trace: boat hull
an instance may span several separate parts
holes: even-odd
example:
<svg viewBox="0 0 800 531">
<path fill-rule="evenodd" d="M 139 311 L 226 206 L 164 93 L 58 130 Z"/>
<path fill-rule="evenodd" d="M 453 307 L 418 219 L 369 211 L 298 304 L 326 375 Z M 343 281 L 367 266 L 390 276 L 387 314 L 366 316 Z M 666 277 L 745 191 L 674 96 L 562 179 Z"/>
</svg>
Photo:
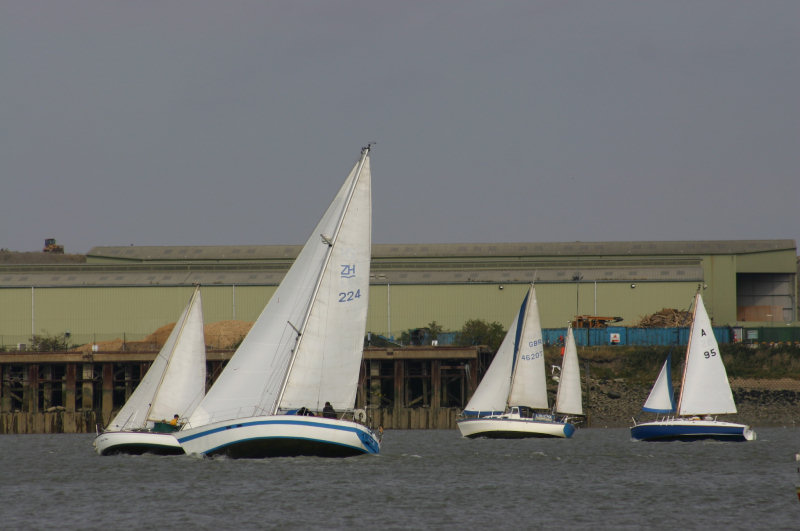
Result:
<svg viewBox="0 0 800 531">
<path fill-rule="evenodd" d="M 741 424 L 712 420 L 676 418 L 638 424 L 630 428 L 632 439 L 646 441 L 687 441 L 708 439 L 726 441 L 751 441 L 756 439 L 756 433 L 748 426 Z"/>
<path fill-rule="evenodd" d="M 236 419 L 213 423 L 196 428 L 182 430 L 175 435 L 187 454 L 197 454 L 210 456 L 223 455 L 233 458 L 254 458 L 308 456 L 331 457 L 346 457 L 364 454 L 378 454 L 380 449 L 380 442 L 370 429 L 355 422 L 317 417 L 286 415 L 276 415 Z"/>
<path fill-rule="evenodd" d="M 561 422 L 554 420 L 541 420 L 521 418 L 515 419 L 482 417 L 484 418 L 467 418 L 457 420 L 457 425 L 463 437 L 472 438 L 501 438 L 505 439 L 518 438 L 570 438 L 576 429 L 570 422 Z"/>
<path fill-rule="evenodd" d="M 97 436 L 93 444 L 98 454 L 103 455 L 126 454 L 140 455 L 147 453 L 161 455 L 184 455 L 184 450 L 178 442 L 173 433 L 158 433 L 143 431 L 131 432 L 119 431 L 117 432 L 104 432 Z"/>
</svg>

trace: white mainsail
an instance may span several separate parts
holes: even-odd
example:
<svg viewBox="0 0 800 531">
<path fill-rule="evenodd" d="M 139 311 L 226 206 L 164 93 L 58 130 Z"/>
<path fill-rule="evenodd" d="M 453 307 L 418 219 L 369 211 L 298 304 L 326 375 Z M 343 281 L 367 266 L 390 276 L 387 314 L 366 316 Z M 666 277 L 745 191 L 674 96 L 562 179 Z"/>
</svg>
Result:
<svg viewBox="0 0 800 531">
<path fill-rule="evenodd" d="M 700 293 L 695 296 L 694 314 L 685 363 L 682 388 L 678 409 L 680 415 L 724 414 L 737 412 L 731 389 L 710 320 L 703 303 Z"/>
<path fill-rule="evenodd" d="M 546 385 L 546 370 L 543 346 L 542 331 L 535 289 L 532 285 L 528 294 L 525 314 L 521 331 L 515 338 L 515 356 L 511 387 L 508 398 L 508 406 L 524 406 L 535 409 L 549 409 Z"/>
<path fill-rule="evenodd" d="M 173 415 L 185 416 L 191 413 L 202 398 L 205 390 L 206 370 L 206 357 L 203 324 L 202 302 L 199 287 L 196 287 L 190 300 L 151 366 L 126 403 L 106 428 L 106 431 L 119 431 L 145 428 L 149 422 L 172 419 Z"/>
<path fill-rule="evenodd" d="M 582 392 L 580 380 L 580 369 L 576 345 L 571 325 L 568 329 L 565 344 L 555 408 L 556 412 L 568 415 L 583 415 L 582 402 Z"/>
<path fill-rule="evenodd" d="M 319 411 L 325 402 L 330 402 L 335 409 L 349 409 L 354 407 L 363 348 L 368 301 L 371 247 L 371 175 L 369 158 L 365 158 L 355 181 L 337 233 L 328 233 L 332 248 L 327 265 L 323 270 L 320 283 L 298 345 L 285 386 L 285 391 L 276 410 L 296 409 L 304 406 Z"/>
<path fill-rule="evenodd" d="M 663 365 L 659 374 L 643 407 L 644 411 L 659 413 L 670 413 L 675 411 L 675 404 L 671 376 L 671 354 L 669 354 Z"/>
<path fill-rule="evenodd" d="M 371 234 L 371 179 L 369 148 L 365 150 L 263 311 L 215 383 L 190 418 L 189 426 L 196 427 L 215 421 L 251 416 L 276 414 L 279 410 L 303 407 L 319 411 L 327 400 L 338 410 L 354 407 L 357 380 L 362 354 L 368 296 Z"/>
</svg>

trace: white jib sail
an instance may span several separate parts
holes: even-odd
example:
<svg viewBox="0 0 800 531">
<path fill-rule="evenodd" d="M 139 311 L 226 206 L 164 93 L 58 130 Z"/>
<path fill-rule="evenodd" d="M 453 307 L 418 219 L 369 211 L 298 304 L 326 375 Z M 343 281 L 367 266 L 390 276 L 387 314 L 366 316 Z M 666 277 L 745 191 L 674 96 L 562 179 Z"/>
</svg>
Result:
<svg viewBox="0 0 800 531">
<path fill-rule="evenodd" d="M 527 308 L 521 329 L 515 342 L 516 353 L 510 392 L 508 398 L 508 406 L 525 406 L 536 409 L 549 409 L 546 385 L 546 370 L 544 358 L 542 331 L 535 289 L 532 285 L 529 291 Z"/>
<path fill-rule="evenodd" d="M 272 414 L 294 349 L 298 341 L 298 334 L 308 313 L 319 277 L 327 261 L 331 241 L 341 221 L 363 166 L 369 174 L 368 155 L 362 155 L 308 239 L 298 256 L 249 332 L 216 381 L 189 419 L 191 427 L 201 426 L 210 422 L 250 416 Z M 304 404 L 313 408 L 316 404 Z M 330 329 L 331 334 L 338 332 Z"/>
<path fill-rule="evenodd" d="M 671 379 L 671 355 L 668 355 L 645 403 L 642 410 L 657 413 L 670 413 L 675 411 L 675 404 Z"/>
<path fill-rule="evenodd" d="M 169 420 L 176 414 L 182 417 L 189 415 L 202 398 L 205 390 L 206 370 L 206 356 L 203 326 L 202 302 L 199 287 L 197 287 L 168 338 L 147 372 L 126 403 L 105 430 L 116 431 L 146 428 L 148 421 Z"/>
<path fill-rule="evenodd" d="M 678 408 L 680 415 L 695 415 L 737 413 L 737 411 L 725 369 L 711 323 L 703 303 L 700 293 L 696 294 L 694 314 L 685 364 L 682 390 Z"/>
<path fill-rule="evenodd" d="M 503 413 L 507 405 L 514 359 L 517 330 L 521 328 L 525 313 L 528 298 L 527 295 L 493 359 L 490 365 L 465 408 L 464 414 L 468 416 Z"/>
<path fill-rule="evenodd" d="M 556 412 L 568 415 L 583 415 L 582 402 L 582 392 L 580 378 L 580 369 L 576 345 L 571 325 L 568 329 L 567 334 L 556 401 Z"/>
</svg>

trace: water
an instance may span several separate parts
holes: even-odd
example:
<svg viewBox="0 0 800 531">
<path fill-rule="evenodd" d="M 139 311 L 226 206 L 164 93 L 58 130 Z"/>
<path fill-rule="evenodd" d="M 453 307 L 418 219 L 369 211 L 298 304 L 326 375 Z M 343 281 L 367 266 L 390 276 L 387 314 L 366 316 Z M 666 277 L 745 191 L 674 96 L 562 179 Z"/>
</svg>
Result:
<svg viewBox="0 0 800 531">
<path fill-rule="evenodd" d="M 381 455 L 343 459 L 291 458 L 256 460 L 204 459 L 192 457 L 124 456 L 99 457 L 93 452 L 91 435 L 0 435 L 0 527 L 7 529 L 193 528 L 294 529 L 325 528 L 447 529 L 520 528 L 620 529 L 655 528 L 797 529 L 800 524 L 800 504 L 794 491 L 798 468 L 793 455 L 800 450 L 800 428 L 761 428 L 755 443 L 683 442 L 650 443 L 630 441 L 628 429 L 582 429 L 570 440 L 470 440 L 461 438 L 457 431 L 386 431 Z"/>
</svg>

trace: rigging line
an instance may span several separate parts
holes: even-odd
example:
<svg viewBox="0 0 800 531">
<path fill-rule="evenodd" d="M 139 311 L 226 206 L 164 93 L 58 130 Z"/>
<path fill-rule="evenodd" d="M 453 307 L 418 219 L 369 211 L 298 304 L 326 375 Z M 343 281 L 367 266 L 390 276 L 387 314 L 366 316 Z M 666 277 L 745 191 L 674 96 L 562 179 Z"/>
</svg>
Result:
<svg viewBox="0 0 800 531">
<path fill-rule="evenodd" d="M 343 208 L 327 250 L 324 263 L 317 278 L 311 299 L 311 303 L 307 308 L 297 340 L 296 344 L 282 382 L 281 389 L 272 408 L 272 415 L 277 414 L 281 402 L 285 393 L 289 378 L 302 342 L 304 332 L 321 284 L 329 265 L 333 247 L 337 240 L 342 225 L 347 214 L 354 194 L 359 181 L 372 144 L 368 144 L 366 147 L 362 148 L 361 155 L 350 189 L 347 195 L 347 199 Z"/>
</svg>

